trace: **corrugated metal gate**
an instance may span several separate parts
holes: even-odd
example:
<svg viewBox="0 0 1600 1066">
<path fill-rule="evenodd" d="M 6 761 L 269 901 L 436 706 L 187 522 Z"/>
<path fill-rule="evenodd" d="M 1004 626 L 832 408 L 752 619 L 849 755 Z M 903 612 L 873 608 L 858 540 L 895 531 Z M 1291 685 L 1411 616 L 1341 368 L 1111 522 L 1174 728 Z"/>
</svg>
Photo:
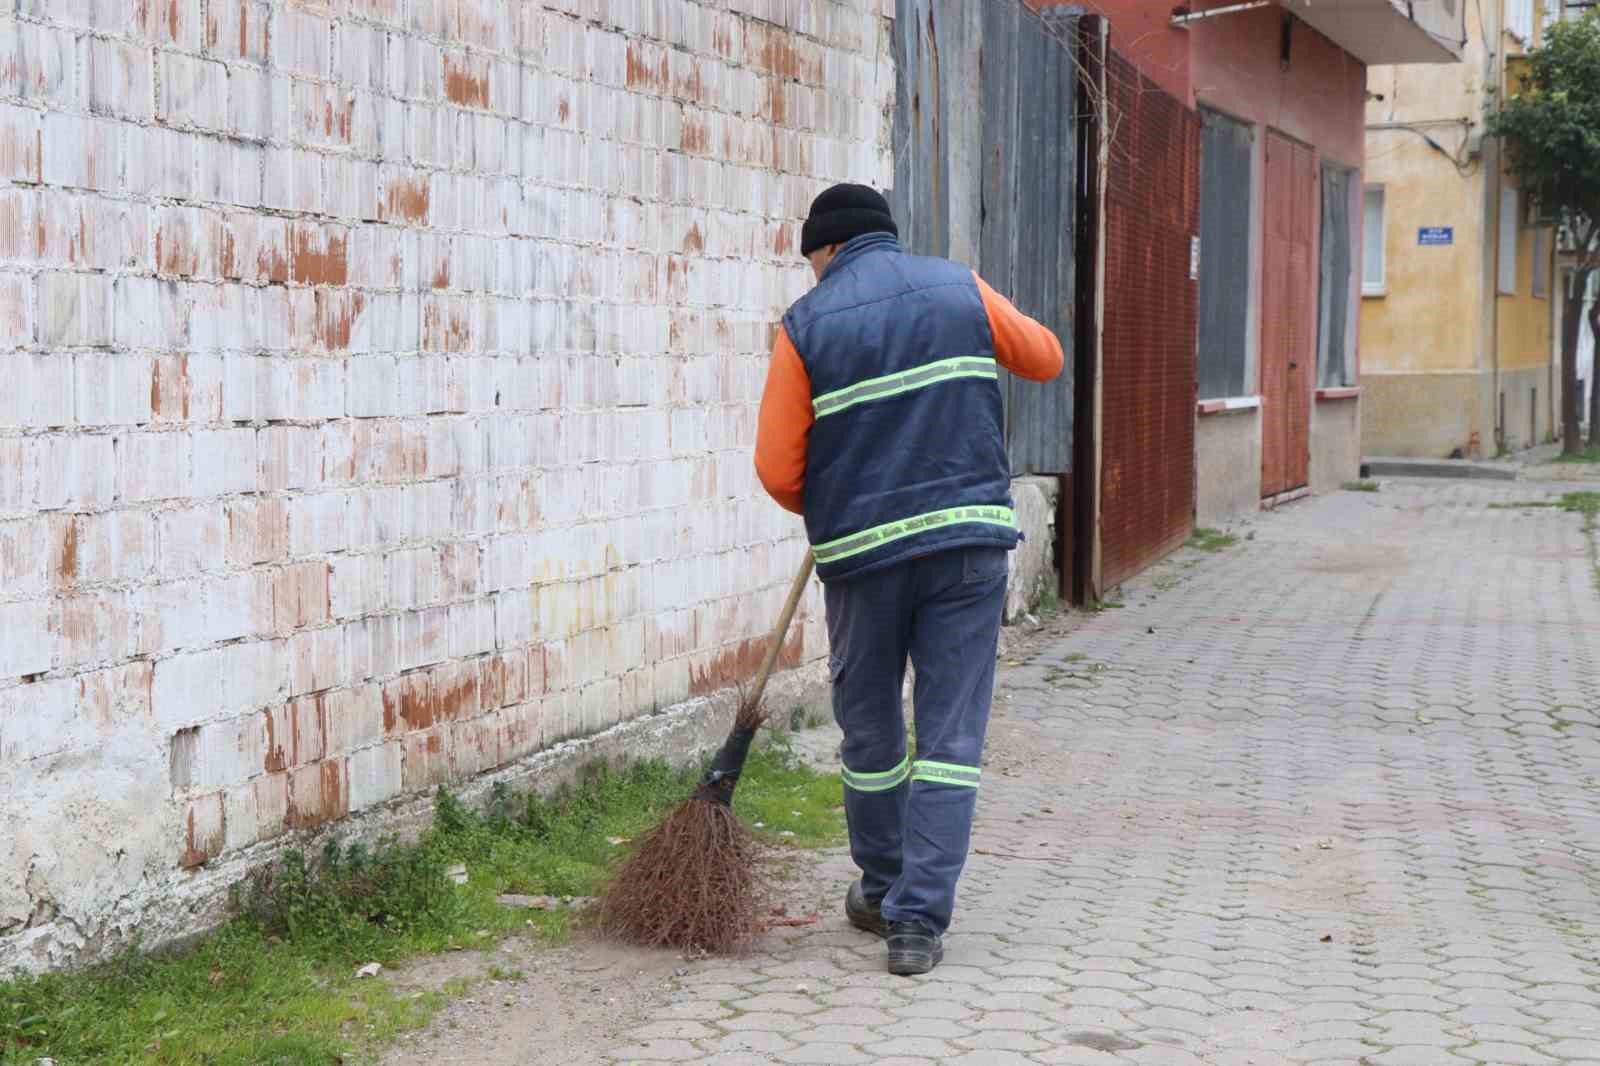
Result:
<svg viewBox="0 0 1600 1066">
<path fill-rule="evenodd" d="M 1139 73 L 1132 64 L 1112 53 L 1106 64 L 1106 124 L 1111 145 L 1105 196 L 1106 227 L 1105 292 L 1102 370 L 1101 584 L 1110 589 L 1184 542 L 1192 529 L 1195 499 L 1194 440 L 1198 295 L 1191 269 L 1192 241 L 1199 229 L 1199 117 Z"/>
<path fill-rule="evenodd" d="M 966 261 L 1020 309 L 1052 328 L 1064 344 L 1067 368 L 1056 382 L 1044 386 L 1002 378 L 1008 447 L 1013 474 L 1063 474 L 1071 471 L 1073 457 L 1075 278 L 1074 217 L 1078 191 L 1076 15 L 1032 13 L 1015 0 L 897 0 L 896 55 L 900 72 L 894 138 L 896 186 L 890 197 L 906 244 L 914 251 Z"/>
<path fill-rule="evenodd" d="M 1271 497 L 1307 484 L 1309 459 L 1310 377 L 1314 355 L 1314 311 L 1310 299 L 1314 223 L 1316 216 L 1316 174 L 1312 149 L 1269 130 L 1265 156 L 1261 354 L 1263 443 L 1261 496 Z"/>
</svg>

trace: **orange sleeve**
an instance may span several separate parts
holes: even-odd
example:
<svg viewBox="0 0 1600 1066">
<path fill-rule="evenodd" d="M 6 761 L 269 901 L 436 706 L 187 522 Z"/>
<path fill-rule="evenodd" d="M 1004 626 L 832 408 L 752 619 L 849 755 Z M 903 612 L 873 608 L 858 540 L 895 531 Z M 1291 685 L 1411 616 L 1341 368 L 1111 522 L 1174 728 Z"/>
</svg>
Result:
<svg viewBox="0 0 1600 1066">
<path fill-rule="evenodd" d="M 974 274 L 989 318 L 999 364 L 1014 374 L 1029 380 L 1042 382 L 1054 379 L 1063 370 L 1064 356 L 1060 341 L 1048 328 L 1020 312 L 1003 296 Z"/>
<path fill-rule="evenodd" d="M 755 465 L 762 484 L 777 503 L 793 513 L 803 513 L 803 494 L 808 438 L 814 418 L 809 377 L 797 350 L 785 330 L 779 327 L 760 407 L 755 457 Z"/>
</svg>

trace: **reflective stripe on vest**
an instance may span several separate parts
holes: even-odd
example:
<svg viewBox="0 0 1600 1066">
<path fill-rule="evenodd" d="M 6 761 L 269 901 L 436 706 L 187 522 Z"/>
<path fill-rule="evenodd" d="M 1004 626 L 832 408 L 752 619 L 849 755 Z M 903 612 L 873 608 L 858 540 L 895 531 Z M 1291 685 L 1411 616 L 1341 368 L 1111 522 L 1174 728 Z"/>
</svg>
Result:
<svg viewBox="0 0 1600 1066">
<path fill-rule="evenodd" d="M 896 788 L 910 776 L 910 762 L 908 754 L 897 766 L 888 771 L 872 773 L 857 773 L 851 771 L 846 767 L 841 768 L 841 776 L 846 787 L 858 792 L 872 793 L 889 791 Z"/>
<path fill-rule="evenodd" d="M 978 789 L 981 773 L 980 768 L 923 760 L 919 760 L 913 764 L 911 779 L 917 781 Z"/>
<path fill-rule="evenodd" d="M 956 357 L 928 363 L 910 370 L 871 379 L 816 397 L 813 401 L 814 418 L 819 418 L 836 413 L 859 403 L 893 396 L 958 378 L 999 379 L 996 363 L 992 357 Z"/>
<path fill-rule="evenodd" d="M 936 528 L 963 523 L 978 523 L 1016 528 L 1015 514 L 1011 508 L 981 505 L 951 508 L 894 521 L 813 547 L 814 560 L 820 565 L 836 562 L 873 549 L 896 540 Z"/>
</svg>

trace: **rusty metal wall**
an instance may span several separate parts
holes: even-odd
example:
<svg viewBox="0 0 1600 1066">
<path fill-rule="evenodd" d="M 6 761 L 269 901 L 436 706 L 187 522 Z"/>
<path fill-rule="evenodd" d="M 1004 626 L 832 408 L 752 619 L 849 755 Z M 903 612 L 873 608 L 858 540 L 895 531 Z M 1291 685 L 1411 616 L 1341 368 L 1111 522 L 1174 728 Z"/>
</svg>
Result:
<svg viewBox="0 0 1600 1066">
<path fill-rule="evenodd" d="M 1192 529 L 1195 497 L 1195 421 L 1198 288 L 1190 272 L 1191 240 L 1199 231 L 1199 116 L 1160 89 L 1123 58 L 1112 53 L 1107 64 L 1107 126 L 1111 139 L 1106 191 L 1105 302 L 1102 359 L 1101 581 L 1104 588 L 1114 587 L 1182 543 Z"/>
<path fill-rule="evenodd" d="M 1008 451 L 1014 475 L 1067 473 L 1071 470 L 1073 418 L 1074 216 L 1079 175 L 1075 132 L 1077 103 L 1076 15 L 1061 12 L 1040 17 L 1016 0 L 897 0 L 896 55 L 899 73 L 894 135 L 895 186 L 890 196 L 905 242 L 912 251 L 965 261 L 1021 309 L 1056 331 L 1067 354 L 1063 376 L 1045 386 L 1001 376 L 1007 412 Z"/>
</svg>

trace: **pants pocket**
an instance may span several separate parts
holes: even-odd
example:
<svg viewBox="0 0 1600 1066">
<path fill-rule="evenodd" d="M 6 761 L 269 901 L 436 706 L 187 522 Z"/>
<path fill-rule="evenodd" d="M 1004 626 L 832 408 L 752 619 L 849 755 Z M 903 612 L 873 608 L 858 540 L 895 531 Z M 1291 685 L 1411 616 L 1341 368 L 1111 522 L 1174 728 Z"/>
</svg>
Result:
<svg viewBox="0 0 1600 1066">
<path fill-rule="evenodd" d="M 1009 572 L 1008 552 L 1001 548 L 968 548 L 964 550 L 963 569 L 963 582 L 969 584 L 983 583 L 1006 578 Z"/>
</svg>

